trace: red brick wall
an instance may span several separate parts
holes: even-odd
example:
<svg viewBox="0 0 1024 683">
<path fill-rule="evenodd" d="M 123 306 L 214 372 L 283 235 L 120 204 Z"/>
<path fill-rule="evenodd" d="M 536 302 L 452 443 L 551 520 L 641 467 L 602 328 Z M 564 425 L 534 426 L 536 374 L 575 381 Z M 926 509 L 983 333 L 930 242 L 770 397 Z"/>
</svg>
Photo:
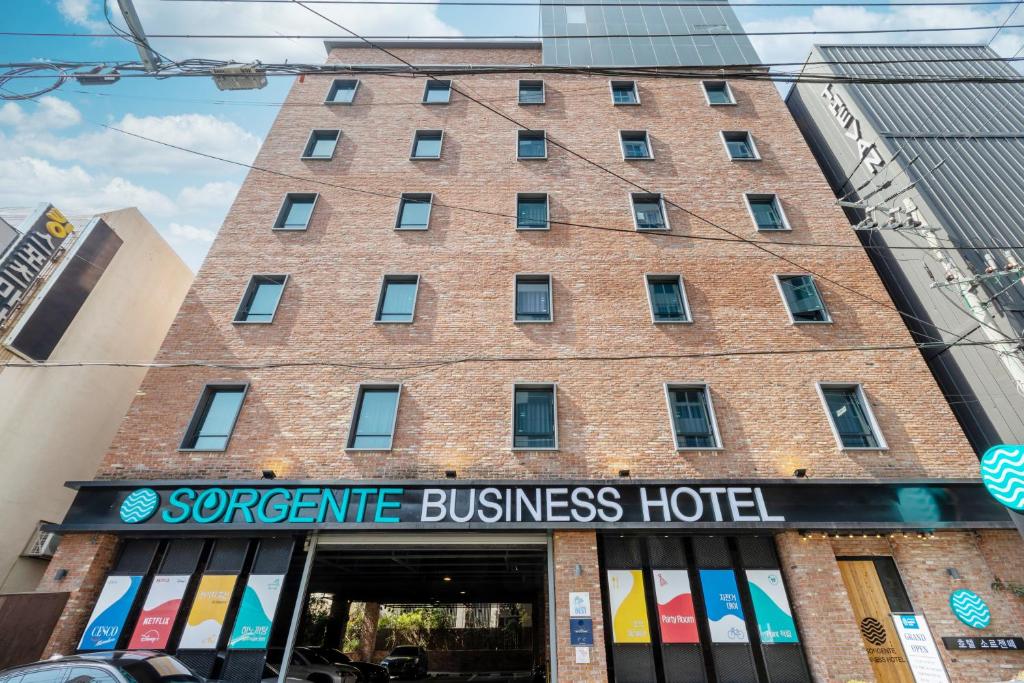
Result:
<svg viewBox="0 0 1024 683">
<path fill-rule="evenodd" d="M 557 660 L 559 681 L 571 681 L 575 683 L 604 683 L 607 679 L 607 665 L 605 653 L 603 612 L 598 561 L 596 532 L 591 531 L 556 531 L 554 537 L 555 587 Z M 590 664 L 575 664 L 575 647 L 570 645 L 569 615 L 569 592 L 589 591 L 594 634 L 594 645 L 590 650 Z M 581 576 L 576 576 L 576 565 L 581 566 Z"/>
</svg>

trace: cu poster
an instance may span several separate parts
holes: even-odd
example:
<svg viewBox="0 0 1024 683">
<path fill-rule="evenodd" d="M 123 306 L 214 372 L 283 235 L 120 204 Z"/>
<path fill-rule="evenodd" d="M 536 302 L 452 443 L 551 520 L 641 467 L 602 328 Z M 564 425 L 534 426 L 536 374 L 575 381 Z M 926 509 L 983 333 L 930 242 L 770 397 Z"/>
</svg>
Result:
<svg viewBox="0 0 1024 683">
<path fill-rule="evenodd" d="M 269 640 L 273 621 L 276 612 L 284 578 L 282 575 L 251 575 L 246 586 L 231 635 L 228 642 L 228 647 L 234 649 L 266 649 Z"/>
<path fill-rule="evenodd" d="M 647 614 L 642 570 L 607 570 L 607 577 L 613 629 L 613 642 L 617 644 L 630 643 L 651 643 L 651 637 Z"/>
</svg>

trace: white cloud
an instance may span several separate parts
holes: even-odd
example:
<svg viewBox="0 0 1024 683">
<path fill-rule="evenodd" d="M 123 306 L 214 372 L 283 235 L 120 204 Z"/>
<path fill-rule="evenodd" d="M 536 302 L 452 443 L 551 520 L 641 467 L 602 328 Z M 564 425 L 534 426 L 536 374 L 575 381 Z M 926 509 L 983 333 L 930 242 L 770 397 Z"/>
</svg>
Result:
<svg viewBox="0 0 1024 683">
<path fill-rule="evenodd" d="M 211 243 L 216 236 L 217 231 L 185 224 L 181 224 L 173 222 L 169 224 L 167 234 L 171 241 L 177 241 L 179 240 L 192 242 Z"/>
<path fill-rule="evenodd" d="M 239 186 L 236 182 L 222 181 L 207 182 L 201 187 L 189 186 L 184 188 L 179 192 L 178 200 L 181 205 L 190 210 L 215 209 L 225 210 L 239 190 Z"/>
<path fill-rule="evenodd" d="M 71 103 L 54 96 L 46 95 L 35 100 L 35 104 L 29 105 L 20 105 L 15 102 L 7 102 L 0 109 L 0 125 L 11 126 L 24 130 L 53 130 L 66 128 L 76 125 L 81 122 L 82 118 L 77 108 Z"/>
<path fill-rule="evenodd" d="M 91 15 L 91 11 L 98 4 L 92 0 L 59 0 L 57 4 L 58 10 L 65 19 L 72 23 L 80 25 L 93 31 L 100 31 L 108 28 L 105 21 L 94 20 Z M 100 2 L 106 2 L 106 0 L 100 0 Z"/>
</svg>

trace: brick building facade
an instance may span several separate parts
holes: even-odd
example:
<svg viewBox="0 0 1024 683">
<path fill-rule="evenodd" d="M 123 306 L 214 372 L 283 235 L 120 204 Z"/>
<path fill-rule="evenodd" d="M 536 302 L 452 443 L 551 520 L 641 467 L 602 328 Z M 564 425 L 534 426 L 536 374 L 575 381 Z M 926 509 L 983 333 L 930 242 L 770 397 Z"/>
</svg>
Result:
<svg viewBox="0 0 1024 683">
<path fill-rule="evenodd" d="M 955 681 L 1004 681 L 1024 667 L 1021 652 L 962 653 L 943 649 L 940 637 L 1018 635 L 1024 604 L 991 586 L 996 580 L 1019 581 L 1023 545 L 999 511 L 988 508 L 976 479 L 977 460 L 771 82 L 729 79 L 727 91 L 734 103 L 712 106 L 700 78 L 635 78 L 638 104 L 617 104 L 609 81 L 635 80 L 527 67 L 540 61 L 539 46 L 388 48 L 414 64 L 508 67 L 437 76 L 454 83 L 448 103 L 424 104 L 426 77 L 365 72 L 336 77 L 359 81 L 350 104 L 324 104 L 335 76 L 306 76 L 296 80 L 164 344 L 158 361 L 188 366 L 151 369 L 96 478 L 104 483 L 81 491 L 44 584 L 73 594 L 50 649 L 76 648 L 102 584 L 98 573 L 115 566 L 114 535 L 141 541 L 153 520 L 133 528 L 123 516 L 113 524 L 80 522 L 91 491 L 112 491 L 105 503 L 112 512 L 138 480 L 175 480 L 164 488 L 226 483 L 292 489 L 298 482 L 425 482 L 441 488 L 488 480 L 534 484 L 804 486 L 807 491 L 848 480 L 850 496 L 866 496 L 877 485 L 936 487 L 917 518 L 905 488 L 892 495 L 897 518 L 845 523 L 829 509 L 806 512 L 819 517 L 743 524 L 730 488 L 731 522 L 632 524 L 621 539 L 616 524 L 548 524 L 549 663 L 558 680 L 903 680 L 872 666 L 836 559 L 893 558 L 913 611 L 926 617 L 950 678 Z M 772 642 L 749 607 L 761 610 L 741 574 L 741 624 L 745 618 L 747 643 L 722 643 L 701 624 L 698 641 L 670 640 L 653 597 L 658 567 L 687 572 L 709 592 L 705 569 L 781 571 L 799 635 Z M 241 406 L 223 450 L 181 449 L 195 427 L 205 387 L 245 385 Z M 515 448 L 518 414 L 514 388 L 554 385 L 555 448 Z M 614 634 L 608 571 L 637 571 L 650 622 L 646 641 Z M 349 449 L 368 388 L 400 386 L 390 448 Z M 253 274 L 288 276 L 270 325 L 237 324 Z M 681 275 L 689 320 L 684 325 L 653 322 L 648 275 Z M 811 274 L 826 311 L 824 325 L 795 322 L 778 276 Z M 849 390 L 849 410 L 861 410 L 872 441 L 866 448 L 843 447 L 823 392 Z M 516 322 L 516 276 L 549 275 L 548 322 Z M 386 277 L 418 275 L 410 324 L 381 324 Z M 569 635 L 569 593 L 589 593 L 594 633 L 588 656 L 578 659 Z M 954 589 L 972 589 L 991 607 L 991 626 L 973 632 L 945 604 Z M 678 388 L 712 414 L 708 445 L 687 448 Z M 630 193 L 661 193 L 668 230 L 637 231 Z M 396 230 L 402 193 L 433 194 L 426 230 Z M 305 230 L 274 229 L 287 193 L 317 197 Z M 517 230 L 517 196 L 546 194 L 549 230 Z M 780 203 L 788 231 L 758 231 L 745 193 Z M 395 64 L 379 50 L 332 44 L 328 62 L 345 65 Z M 410 159 L 415 131 L 444 131 L 439 159 Z M 517 130 L 545 131 L 546 159 L 517 158 Z M 625 159 L 619 131 L 646 131 L 651 159 Z M 757 160 L 732 160 L 722 132 L 748 132 Z M 313 131 L 340 131 L 332 157 L 312 159 Z M 543 104 L 519 104 L 519 79 L 543 80 Z M 670 651 L 692 657 L 688 675 L 673 678 Z M 283 600 L 273 638 L 287 632 L 293 603 Z M 713 596 L 706 591 L 695 616 L 702 622 Z M 190 532 L 209 540 L 226 524 Z M 431 531 L 421 524 L 417 532 L 429 544 Z M 836 506 L 848 490 L 836 484 Z"/>
</svg>

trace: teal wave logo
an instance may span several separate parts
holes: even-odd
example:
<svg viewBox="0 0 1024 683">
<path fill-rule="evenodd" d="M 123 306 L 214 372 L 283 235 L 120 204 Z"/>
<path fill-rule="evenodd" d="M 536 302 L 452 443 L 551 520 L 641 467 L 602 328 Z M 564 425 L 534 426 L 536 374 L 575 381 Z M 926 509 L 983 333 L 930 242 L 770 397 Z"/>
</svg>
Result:
<svg viewBox="0 0 1024 683">
<path fill-rule="evenodd" d="M 981 460 L 981 476 L 984 484 L 992 496 L 1003 505 L 1017 511 L 1024 511 L 1024 446 L 1016 445 L 999 445 L 988 449 Z"/>
<path fill-rule="evenodd" d="M 157 493 L 149 488 L 142 488 L 134 491 L 126 497 L 120 508 L 120 517 L 123 522 L 132 524 L 144 522 L 153 516 L 159 506 L 160 499 Z"/>
<path fill-rule="evenodd" d="M 964 589 L 960 589 L 950 594 L 950 606 L 953 613 L 961 622 L 970 627 L 978 629 L 984 629 L 990 624 L 991 618 L 990 610 L 984 601 L 972 591 Z"/>
</svg>

